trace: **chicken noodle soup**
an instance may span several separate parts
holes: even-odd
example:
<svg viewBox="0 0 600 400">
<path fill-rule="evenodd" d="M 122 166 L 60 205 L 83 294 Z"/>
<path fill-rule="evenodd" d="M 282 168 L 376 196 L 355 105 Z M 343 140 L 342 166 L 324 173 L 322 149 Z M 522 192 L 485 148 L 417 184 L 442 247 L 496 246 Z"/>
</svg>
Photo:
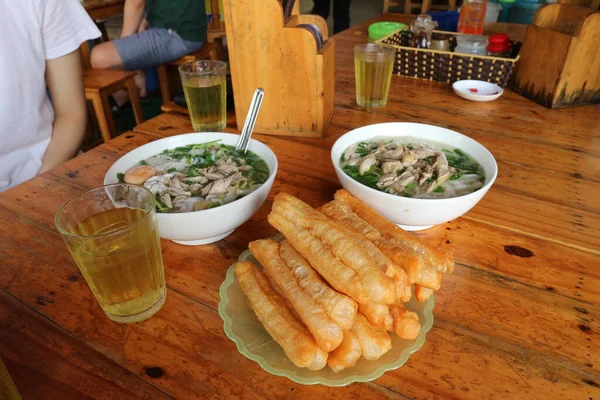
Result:
<svg viewBox="0 0 600 400">
<path fill-rule="evenodd" d="M 167 213 L 198 211 L 227 204 L 247 195 L 260 187 L 268 179 L 270 172 L 266 162 L 250 150 L 245 153 L 238 151 L 232 146 L 221 144 L 217 141 L 205 143 L 189 145 L 166 150 L 159 154 L 141 161 L 138 165 L 125 172 L 117 174 L 118 180 L 147 187 L 155 195 L 157 212 Z"/>
<path fill-rule="evenodd" d="M 450 149 L 442 143 L 410 137 L 393 138 L 382 137 L 364 141 L 349 146 L 344 152 L 339 163 L 344 172 L 355 180 L 371 188 L 395 195 L 418 198 L 447 198 L 461 196 L 476 191 L 482 187 L 485 179 L 485 173 L 480 164 L 460 149 Z"/>
</svg>

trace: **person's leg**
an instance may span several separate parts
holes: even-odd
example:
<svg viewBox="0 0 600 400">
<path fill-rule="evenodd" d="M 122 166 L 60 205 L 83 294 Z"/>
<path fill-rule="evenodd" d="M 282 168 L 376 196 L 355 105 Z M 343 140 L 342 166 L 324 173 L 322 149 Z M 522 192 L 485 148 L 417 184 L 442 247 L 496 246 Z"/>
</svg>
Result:
<svg viewBox="0 0 600 400">
<path fill-rule="evenodd" d="M 145 31 L 116 40 L 100 44 L 93 48 L 90 61 L 93 68 L 106 68 L 132 70 L 139 70 L 148 68 L 175 60 L 195 50 L 201 46 L 202 42 L 185 42 L 176 32 L 165 29 L 152 28 Z"/>
<path fill-rule="evenodd" d="M 338 33 L 349 28 L 350 24 L 350 6 L 351 0 L 334 0 L 333 10 L 334 24 L 334 34 Z"/>
<path fill-rule="evenodd" d="M 331 0 L 314 0 L 313 9 L 312 8 L 311 14 L 315 14 L 320 16 L 326 20 L 327 20 L 330 12 L 331 6 Z"/>
<path fill-rule="evenodd" d="M 154 66 L 175 60 L 200 48 L 203 42 L 189 42 L 185 41 L 173 31 L 162 29 L 147 29 L 147 30 L 116 40 L 98 45 L 92 51 L 90 59 L 92 68 L 120 69 L 141 71 Z M 136 85 L 140 90 L 140 97 L 145 97 L 145 78 L 143 72 L 136 77 Z M 119 106 L 127 100 L 127 94 L 124 92 L 113 95 Z"/>
<path fill-rule="evenodd" d="M 123 69 L 124 67 L 123 62 L 115 45 L 113 41 L 108 41 L 94 46 L 91 53 L 90 58 L 90 63 L 92 68 L 107 69 Z"/>
</svg>

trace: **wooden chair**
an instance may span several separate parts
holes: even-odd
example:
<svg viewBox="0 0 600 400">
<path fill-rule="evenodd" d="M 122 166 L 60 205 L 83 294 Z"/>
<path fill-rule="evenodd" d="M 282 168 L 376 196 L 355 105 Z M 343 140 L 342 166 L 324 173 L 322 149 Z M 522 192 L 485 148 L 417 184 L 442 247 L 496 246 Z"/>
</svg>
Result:
<svg viewBox="0 0 600 400">
<path fill-rule="evenodd" d="M 83 70 L 85 94 L 86 99 L 92 102 L 102 137 L 105 142 L 111 139 L 116 134 L 116 130 L 109 101 L 109 96 L 121 89 L 126 89 L 128 92 L 134 115 L 137 124 L 143 123 L 143 115 L 138 90 L 135 84 L 134 79 L 137 73 L 130 71 L 95 69 L 88 68 Z"/>
<path fill-rule="evenodd" d="M 179 82 L 179 78 L 177 74 L 173 74 L 174 70 L 181 65 L 190 62 L 197 60 L 219 60 L 224 58 L 224 53 L 222 43 L 211 43 L 207 41 L 199 50 L 171 62 L 157 66 L 157 71 L 160 83 L 160 88 L 163 101 L 163 105 L 167 105 L 172 100 L 173 94 L 173 88 L 176 82 Z"/>
<path fill-rule="evenodd" d="M 421 3 L 415 3 L 410 0 L 399 1 L 393 0 L 384 0 L 383 5 L 383 12 L 387 13 L 390 7 L 396 7 L 404 4 L 404 14 L 412 14 L 413 9 L 420 7 L 420 13 L 424 13 L 431 10 L 441 11 L 448 10 L 457 10 L 457 0 L 448 0 L 448 5 L 442 4 L 432 4 L 432 0 L 425 0 Z"/>
<path fill-rule="evenodd" d="M 207 7 L 210 4 L 212 18 L 207 27 L 207 42 L 213 43 L 218 40 L 226 36 L 225 23 L 221 19 L 221 13 L 220 0 L 206 0 Z"/>
</svg>

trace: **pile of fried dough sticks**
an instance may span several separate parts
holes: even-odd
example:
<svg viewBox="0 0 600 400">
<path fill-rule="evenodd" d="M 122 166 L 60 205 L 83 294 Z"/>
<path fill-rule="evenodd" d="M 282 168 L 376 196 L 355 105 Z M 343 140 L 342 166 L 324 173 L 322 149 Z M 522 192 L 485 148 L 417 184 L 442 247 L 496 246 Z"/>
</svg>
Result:
<svg viewBox="0 0 600 400">
<path fill-rule="evenodd" d="M 392 348 L 389 331 L 404 339 L 415 339 L 421 330 L 418 315 L 405 307 L 413 293 L 418 301 L 425 301 L 440 287 L 442 273 L 451 273 L 454 268 L 453 254 L 438 250 L 383 218 L 372 209 L 345 190 L 339 190 L 332 201 L 316 210 L 292 195 L 281 193 L 276 196 L 268 222 L 283 234 L 286 239 L 280 242 L 269 239 L 257 240 L 249 244 L 250 253 L 262 264 L 263 270 L 251 262 L 241 262 L 236 265 L 236 277 L 253 310 L 268 332 L 295 365 L 313 370 L 323 369 L 326 364 L 335 372 L 354 366 L 361 356 L 368 360 L 376 360 Z"/>
</svg>

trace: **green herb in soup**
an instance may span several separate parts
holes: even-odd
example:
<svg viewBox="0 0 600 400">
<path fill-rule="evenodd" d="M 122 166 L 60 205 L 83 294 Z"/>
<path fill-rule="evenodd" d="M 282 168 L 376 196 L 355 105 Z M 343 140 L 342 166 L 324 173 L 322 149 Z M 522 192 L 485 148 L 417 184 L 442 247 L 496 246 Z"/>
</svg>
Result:
<svg viewBox="0 0 600 400">
<path fill-rule="evenodd" d="M 265 161 L 249 150 L 245 153 L 238 151 L 232 146 L 221 144 L 217 141 L 205 143 L 183 146 L 168 150 L 139 162 L 139 164 L 126 172 L 117 174 L 119 181 L 140 185 L 149 189 L 155 195 L 157 212 L 186 212 L 202 210 L 217 207 L 234 201 L 251 193 L 267 181 L 270 171 Z"/>
<path fill-rule="evenodd" d="M 349 146 L 342 155 L 340 165 L 343 171 L 353 179 L 371 188 L 395 195 L 419 198 L 448 198 L 468 194 L 481 188 L 485 180 L 485 173 L 480 164 L 460 149 L 449 150 L 440 143 L 409 137 L 400 138 L 376 138 Z"/>
</svg>

